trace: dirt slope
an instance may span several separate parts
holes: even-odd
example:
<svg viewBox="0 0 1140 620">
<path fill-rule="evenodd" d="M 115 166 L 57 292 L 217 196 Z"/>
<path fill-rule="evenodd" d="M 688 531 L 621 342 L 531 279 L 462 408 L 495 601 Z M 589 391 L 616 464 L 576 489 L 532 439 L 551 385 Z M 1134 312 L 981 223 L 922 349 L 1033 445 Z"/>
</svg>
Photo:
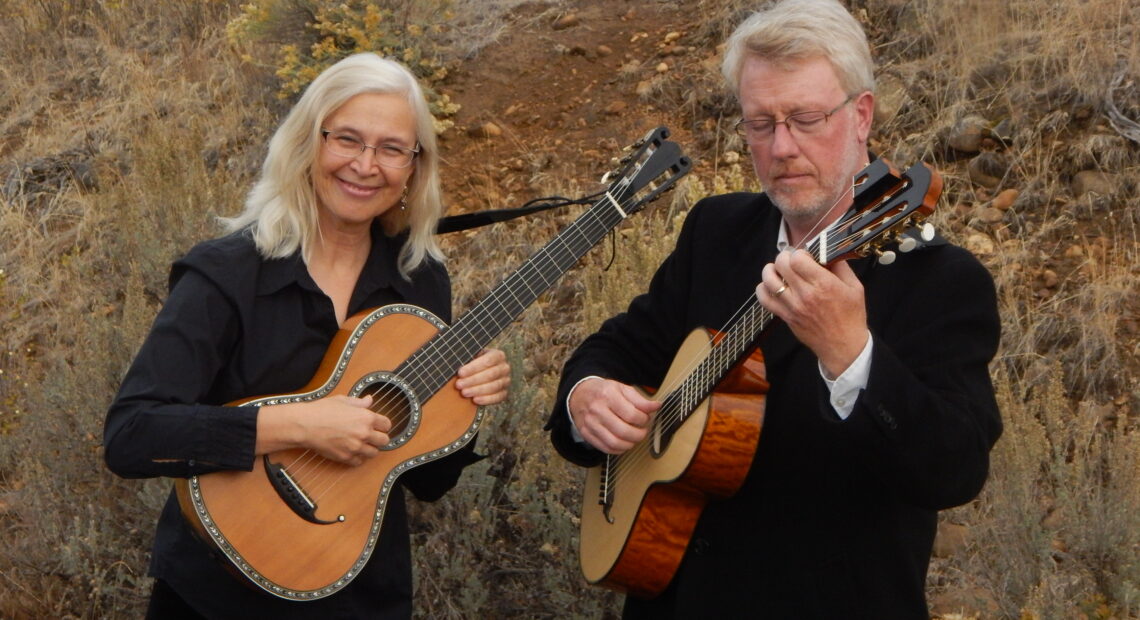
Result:
<svg viewBox="0 0 1140 620">
<path fill-rule="evenodd" d="M 694 52 L 682 44 L 690 16 L 676 3 L 635 3 L 620 1 L 579 0 L 553 9 L 539 5 L 525 5 L 516 10 L 517 27 L 452 73 L 442 90 L 463 107 L 453 119 L 457 127 L 443 136 L 444 186 L 451 213 L 516 206 L 540 194 L 545 174 L 557 169 L 586 186 L 598 180 L 618 151 L 659 124 L 668 125 L 688 154 L 692 136 L 684 125 L 686 115 L 638 93 L 638 89 L 686 78 L 678 65 L 692 65 Z"/>
</svg>

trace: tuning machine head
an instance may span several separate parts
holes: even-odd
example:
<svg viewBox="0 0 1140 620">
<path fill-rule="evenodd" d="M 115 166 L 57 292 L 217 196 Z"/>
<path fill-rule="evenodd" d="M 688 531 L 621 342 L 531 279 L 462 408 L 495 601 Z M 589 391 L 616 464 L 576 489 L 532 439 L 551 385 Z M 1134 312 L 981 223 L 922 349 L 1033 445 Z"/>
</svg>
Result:
<svg viewBox="0 0 1140 620">
<path fill-rule="evenodd" d="M 899 250 L 904 253 L 909 252 L 919 246 L 919 239 L 923 242 L 929 242 L 933 240 L 935 236 L 935 230 L 932 224 L 928 223 L 916 223 L 916 227 L 910 232 L 899 235 L 898 240 Z M 913 235 L 917 234 L 917 238 Z"/>
</svg>

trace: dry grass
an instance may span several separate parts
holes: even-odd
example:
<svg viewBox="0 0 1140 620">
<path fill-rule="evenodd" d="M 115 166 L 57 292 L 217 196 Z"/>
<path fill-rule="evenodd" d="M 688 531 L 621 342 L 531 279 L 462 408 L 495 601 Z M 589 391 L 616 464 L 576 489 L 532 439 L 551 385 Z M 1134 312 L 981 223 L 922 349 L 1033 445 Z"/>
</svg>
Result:
<svg viewBox="0 0 1140 620">
<path fill-rule="evenodd" d="M 945 234 L 977 251 L 999 285 L 1004 344 L 993 369 L 1007 428 L 994 453 L 991 479 L 979 500 L 943 515 L 968 531 L 964 546 L 935 558 L 929 585 L 936 612 L 947 617 L 1140 618 L 1140 431 L 1137 196 L 1137 145 L 1117 132 L 1101 114 L 1114 76 L 1124 76 L 1112 96 L 1124 116 L 1139 118 L 1140 9 L 1126 0 L 1047 2 L 854 0 L 873 38 L 884 88 L 898 89 L 901 106 L 875 133 L 879 149 L 901 163 L 923 158 L 937 164 L 948 184 L 936 219 Z M 0 617 L 137 617 L 148 582 L 145 569 L 151 533 L 167 482 L 121 482 L 103 471 L 99 449 L 103 411 L 164 295 L 167 265 L 195 241 L 216 234 L 213 215 L 234 213 L 253 177 L 268 133 L 283 110 L 269 74 L 241 63 L 225 41 L 224 25 L 238 10 L 234 1 L 42 0 L 0 4 L 0 364 L 0 524 L 6 544 L 0 552 Z M 690 81 L 659 85 L 654 97 L 674 102 L 702 148 L 714 148 L 718 163 L 690 176 L 677 192 L 619 232 L 612 266 L 608 241 L 524 316 L 506 338 L 517 372 L 512 402 L 497 409 L 478 447 L 491 457 L 464 476 L 460 488 L 435 505 L 413 505 L 419 613 L 425 616 L 603 617 L 615 610 L 616 596 L 582 584 L 575 566 L 579 472 L 553 458 L 540 428 L 565 351 L 636 293 L 668 248 L 685 209 L 699 197 L 752 184 L 727 127 L 731 101 L 707 88 L 715 79 L 694 57 Z M 574 215 L 567 213 L 449 238 L 460 310 L 487 292 L 502 275 L 484 266 L 517 264 Z M 565 2 L 455 1 L 455 57 L 468 58 L 518 20 L 548 20 Z M 982 147 L 1005 167 L 996 187 L 982 187 L 969 174 L 969 156 L 948 147 L 956 125 L 967 116 L 980 115 L 1007 138 Z M 696 44 L 712 49 L 748 3 L 738 0 L 701 0 Z M 577 182 L 544 167 L 525 181 L 549 194 L 581 195 Z M 1107 193 L 1077 195 L 1073 181 L 1082 170 L 1110 173 L 1117 182 Z M 1013 188 L 1020 194 L 1000 219 L 985 216 L 995 194 Z M 488 203 L 511 204 L 515 196 L 494 196 Z"/>
</svg>

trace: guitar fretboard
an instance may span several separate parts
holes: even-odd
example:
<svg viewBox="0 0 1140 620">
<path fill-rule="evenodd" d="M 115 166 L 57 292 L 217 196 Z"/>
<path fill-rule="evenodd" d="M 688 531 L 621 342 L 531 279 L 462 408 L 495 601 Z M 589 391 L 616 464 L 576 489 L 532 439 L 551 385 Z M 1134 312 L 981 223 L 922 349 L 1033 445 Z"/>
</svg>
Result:
<svg viewBox="0 0 1140 620">
<path fill-rule="evenodd" d="M 406 379 L 419 397 L 425 400 L 445 385 L 461 366 L 472 358 L 500 334 L 598 242 L 624 219 L 625 215 L 610 198 L 611 194 L 606 195 L 512 273 L 452 326 L 441 331 L 401 365 L 395 372 Z"/>
</svg>

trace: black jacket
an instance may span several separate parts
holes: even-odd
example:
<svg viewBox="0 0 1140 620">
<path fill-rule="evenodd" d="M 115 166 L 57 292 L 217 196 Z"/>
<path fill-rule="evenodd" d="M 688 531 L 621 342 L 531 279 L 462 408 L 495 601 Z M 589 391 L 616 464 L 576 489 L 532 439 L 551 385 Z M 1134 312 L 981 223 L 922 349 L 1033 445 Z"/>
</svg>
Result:
<svg viewBox="0 0 1140 620">
<path fill-rule="evenodd" d="M 668 590 L 654 601 L 627 600 L 627 614 L 660 617 L 865 618 L 929 618 L 923 589 L 939 511 L 974 499 L 987 477 L 989 450 L 1002 432 L 988 367 L 998 345 L 1000 327 L 992 277 L 967 251 L 938 240 L 886 266 L 863 258 L 850 264 L 865 286 L 868 320 L 874 343 L 869 379 L 848 420 L 841 420 L 831 407 L 815 356 L 778 320 L 771 325 L 761 346 L 769 379 L 764 425 L 752 468 L 739 494 L 705 508 L 678 573 Z M 675 249 L 655 274 L 648 292 L 632 301 L 628 311 L 611 319 L 581 345 L 566 364 L 549 425 L 555 447 L 567 459 L 585 465 L 596 463 L 600 454 L 572 440 L 565 404 L 567 390 L 584 376 L 599 375 L 635 385 L 658 386 L 682 340 L 695 327 L 720 328 L 753 293 L 764 265 L 774 259 L 780 214 L 764 195 L 739 193 L 704 199 L 688 215 Z"/>
</svg>

